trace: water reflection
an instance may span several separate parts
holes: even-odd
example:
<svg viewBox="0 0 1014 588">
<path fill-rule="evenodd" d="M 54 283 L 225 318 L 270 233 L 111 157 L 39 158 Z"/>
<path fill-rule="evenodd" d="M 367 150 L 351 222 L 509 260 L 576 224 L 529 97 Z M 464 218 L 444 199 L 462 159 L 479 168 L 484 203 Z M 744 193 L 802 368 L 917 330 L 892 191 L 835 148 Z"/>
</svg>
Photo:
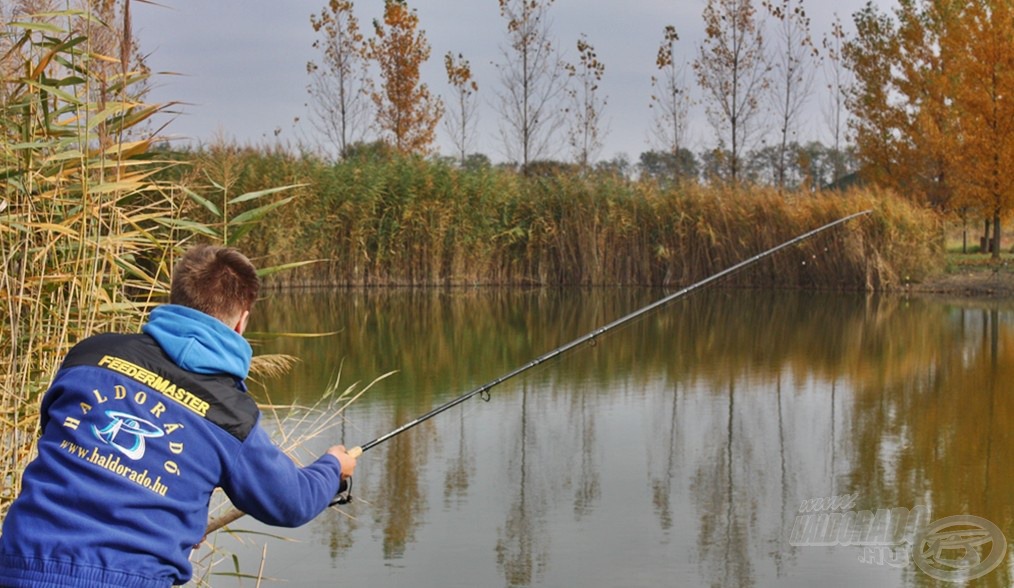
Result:
<svg viewBox="0 0 1014 588">
<path fill-rule="evenodd" d="M 851 435 L 862 467 L 853 469 L 847 476 L 847 486 L 881 504 L 903 505 L 922 498 L 936 518 L 954 514 L 975 514 L 996 523 L 1010 539 L 1013 499 L 1009 462 L 1012 444 L 1006 425 L 1013 409 L 1009 385 L 1014 374 L 1014 362 L 1010 313 L 994 308 L 950 310 L 934 338 L 925 341 L 925 363 L 912 367 L 909 377 L 887 380 L 877 387 L 867 384 L 857 388 L 855 414 Z M 1010 568 L 1005 566 L 980 581 L 982 586 L 1011 586 Z M 930 584 L 920 575 L 919 584 Z"/>
<path fill-rule="evenodd" d="M 540 467 L 529 455 L 530 450 L 537 453 L 540 443 L 540 436 L 530 432 L 528 424 L 529 390 L 525 385 L 522 390 L 521 413 L 517 443 L 511 450 L 508 462 L 511 470 L 517 472 L 517 492 L 509 507 L 505 521 L 498 531 L 498 540 L 496 545 L 497 563 L 501 569 L 508 586 L 530 586 L 545 570 L 549 557 L 548 535 L 544 527 L 547 491 L 545 479 L 530 470 Z"/>
<path fill-rule="evenodd" d="M 460 412 L 457 427 L 457 442 L 456 455 L 448 461 L 444 484 L 444 505 L 446 509 L 463 503 L 467 497 L 471 479 L 474 474 L 476 459 L 474 452 L 469 446 L 468 438 L 464 424 L 464 412 Z M 453 438 L 453 432 L 449 435 Z"/>
<path fill-rule="evenodd" d="M 802 500 L 857 492 L 857 509 L 929 506 L 933 518 L 970 513 L 993 521 L 1012 539 L 1012 481 L 1007 466 L 1014 443 L 1006 425 L 1014 406 L 1005 385 L 1014 375 L 1014 313 L 1009 306 L 816 293 L 713 290 L 685 299 L 495 390 L 490 403 L 471 401 L 369 452 L 357 472 L 359 503 L 321 518 L 310 531 L 329 563 L 319 574 L 341 570 L 342 579 L 375 586 L 407 584 L 545 586 L 578 584 L 648 586 L 670 583 L 674 573 L 691 585 L 811 585 L 831 573 L 853 584 L 928 585 L 935 581 L 913 565 L 898 569 L 860 563 L 861 548 L 791 546 L 788 537 Z M 346 444 L 363 443 L 472 388 L 664 295 L 658 291 L 616 289 L 587 291 L 379 290 L 274 297 L 258 305 L 257 352 L 290 353 L 304 361 L 271 400 L 309 403 L 329 385 L 340 364 L 343 381 L 367 381 L 394 368 L 399 371 L 350 408 Z M 1007 586 L 1013 578 L 1004 564 L 975 585 Z M 269 333 L 333 331 L 337 334 L 317 339 L 271 337 Z M 272 576 L 292 578 L 284 554 L 268 561 Z M 310 586 L 324 578 L 302 564 L 297 578 Z"/>
</svg>

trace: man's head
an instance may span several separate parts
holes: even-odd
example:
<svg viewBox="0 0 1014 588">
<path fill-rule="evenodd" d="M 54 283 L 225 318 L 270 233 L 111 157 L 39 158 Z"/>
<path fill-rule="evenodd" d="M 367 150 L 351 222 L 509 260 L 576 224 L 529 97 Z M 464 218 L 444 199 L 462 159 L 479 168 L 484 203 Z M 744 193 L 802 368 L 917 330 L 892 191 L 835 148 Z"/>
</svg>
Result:
<svg viewBox="0 0 1014 588">
<path fill-rule="evenodd" d="M 242 253 L 232 248 L 208 245 L 199 245 L 189 249 L 177 265 L 172 276 L 170 303 L 189 307 L 201 311 L 218 319 L 241 334 L 245 329 L 250 310 L 258 294 L 260 286 L 255 267 Z"/>
</svg>

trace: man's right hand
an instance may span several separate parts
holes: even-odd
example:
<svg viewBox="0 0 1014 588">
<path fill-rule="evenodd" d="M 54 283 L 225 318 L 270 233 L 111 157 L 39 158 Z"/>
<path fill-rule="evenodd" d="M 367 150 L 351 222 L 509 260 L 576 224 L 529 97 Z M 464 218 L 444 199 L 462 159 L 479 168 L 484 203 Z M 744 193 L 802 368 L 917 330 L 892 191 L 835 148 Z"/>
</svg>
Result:
<svg viewBox="0 0 1014 588">
<path fill-rule="evenodd" d="M 336 445 L 328 449 L 327 452 L 335 457 L 340 462 L 341 470 L 341 478 L 346 479 L 352 477 L 356 465 L 357 457 L 350 454 L 343 445 Z"/>
</svg>

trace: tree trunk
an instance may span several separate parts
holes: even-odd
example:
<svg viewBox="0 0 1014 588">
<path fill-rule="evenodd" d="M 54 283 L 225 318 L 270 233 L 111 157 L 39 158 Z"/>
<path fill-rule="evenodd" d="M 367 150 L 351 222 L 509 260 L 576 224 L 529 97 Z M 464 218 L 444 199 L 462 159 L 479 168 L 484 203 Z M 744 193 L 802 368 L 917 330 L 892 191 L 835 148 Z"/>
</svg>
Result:
<svg viewBox="0 0 1014 588">
<path fill-rule="evenodd" d="M 967 255 L 968 233 L 968 228 L 967 219 L 963 215 L 962 240 L 962 253 Z"/>
<path fill-rule="evenodd" d="M 1001 239 L 1001 233 L 1000 210 L 995 208 L 993 218 L 993 231 L 992 254 L 992 259 L 999 259 L 1000 255 Z"/>
</svg>

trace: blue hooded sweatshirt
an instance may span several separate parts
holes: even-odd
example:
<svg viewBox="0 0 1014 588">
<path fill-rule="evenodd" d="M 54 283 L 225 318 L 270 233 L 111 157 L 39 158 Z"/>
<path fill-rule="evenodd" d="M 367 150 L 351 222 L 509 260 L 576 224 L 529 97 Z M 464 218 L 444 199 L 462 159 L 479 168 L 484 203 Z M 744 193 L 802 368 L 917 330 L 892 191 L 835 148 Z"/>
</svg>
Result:
<svg viewBox="0 0 1014 588">
<path fill-rule="evenodd" d="M 250 344 L 219 320 L 185 306 L 165 305 L 154 309 L 141 335 L 104 334 L 85 339 L 71 350 L 42 401 L 38 456 L 25 470 L 21 493 L 7 512 L 0 538 L 0 586 L 28 587 L 113 585 L 143 588 L 183 584 L 191 578 L 190 551 L 201 541 L 208 518 L 208 504 L 214 488 L 221 487 L 237 507 L 260 520 L 278 526 L 302 526 L 324 509 L 340 487 L 340 463 L 328 453 L 302 469 L 273 444 L 259 423 L 260 413 L 242 383 L 250 368 Z"/>
</svg>

